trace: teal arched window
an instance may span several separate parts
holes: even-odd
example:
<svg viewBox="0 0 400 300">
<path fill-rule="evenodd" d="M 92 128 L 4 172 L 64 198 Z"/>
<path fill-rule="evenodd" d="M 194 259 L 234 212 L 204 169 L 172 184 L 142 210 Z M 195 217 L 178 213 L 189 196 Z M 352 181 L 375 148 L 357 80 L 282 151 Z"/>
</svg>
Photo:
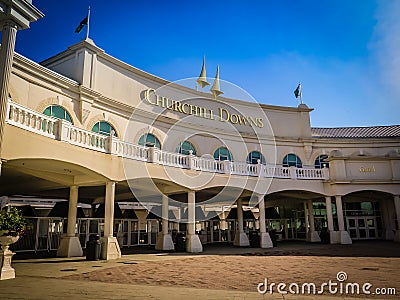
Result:
<svg viewBox="0 0 400 300">
<path fill-rule="evenodd" d="M 298 168 L 302 168 L 302 162 L 300 158 L 296 155 L 292 153 L 288 154 L 284 157 L 282 165 L 284 166 L 282 167 L 289 167 L 294 166 Z"/>
<path fill-rule="evenodd" d="M 225 147 L 219 147 L 214 153 L 214 159 L 221 161 L 222 161 L 226 160 L 233 161 L 233 158 L 231 152 Z"/>
<path fill-rule="evenodd" d="M 72 119 L 70 115 L 62 106 L 56 105 L 49 105 L 42 113 L 48 116 L 51 116 L 56 118 L 65 120 L 71 123 L 72 125 Z"/>
<path fill-rule="evenodd" d="M 192 151 L 192 154 L 195 155 L 196 155 L 196 150 L 192 143 L 191 143 L 188 141 L 184 141 L 179 143 L 177 149 L 176 147 L 176 152 L 181 154 L 188 155 L 190 154 L 190 151 Z"/>
<path fill-rule="evenodd" d="M 161 145 L 159 140 L 154 135 L 150 133 L 146 133 L 140 137 L 138 144 L 143 146 L 150 147 L 155 147 L 161 149 Z"/>
<path fill-rule="evenodd" d="M 263 164 L 267 163 L 266 162 L 264 157 L 263 154 L 258 151 L 253 151 L 249 153 L 246 160 L 248 164 L 258 164 L 258 160 L 259 161 Z"/>
<path fill-rule="evenodd" d="M 316 169 L 320 169 L 326 167 L 324 168 L 329 168 L 329 162 L 327 160 L 328 156 L 324 154 L 319 156 L 318 156 L 315 161 L 315 167 Z"/>
<path fill-rule="evenodd" d="M 116 131 L 114 127 L 109 123 L 105 121 L 100 121 L 96 123 L 95 124 L 92 128 L 92 131 L 103 135 L 110 136 L 112 130 L 114 133 L 113 137 L 114 136 L 117 137 Z"/>
</svg>

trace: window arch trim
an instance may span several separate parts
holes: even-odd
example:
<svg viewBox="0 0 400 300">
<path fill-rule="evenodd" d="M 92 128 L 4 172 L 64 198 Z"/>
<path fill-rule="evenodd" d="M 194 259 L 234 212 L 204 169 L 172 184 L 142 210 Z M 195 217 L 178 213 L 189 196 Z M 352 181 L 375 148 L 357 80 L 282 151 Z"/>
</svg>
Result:
<svg viewBox="0 0 400 300">
<path fill-rule="evenodd" d="M 195 155 L 197 154 L 197 151 L 195 147 L 192 142 L 188 141 L 189 140 L 185 140 L 180 142 L 179 143 L 175 151 L 176 152 L 181 154 L 188 155 L 190 154 L 190 150 L 192 150 L 192 154 Z M 184 148 L 183 145 L 186 145 Z M 189 145 L 188 147 L 186 146 Z M 188 149 L 183 149 L 186 148 Z"/>
<path fill-rule="evenodd" d="M 266 161 L 264 156 L 261 152 L 257 150 L 252 150 L 254 151 L 249 152 L 247 156 L 246 161 L 249 164 L 258 164 L 258 160 L 260 160 L 261 164 L 266 164 Z"/>
<path fill-rule="evenodd" d="M 161 149 L 161 143 L 159 139 L 152 133 L 143 133 L 145 134 L 141 135 L 138 141 L 138 144 L 143 146 L 150 147 L 156 147 L 160 149 Z M 149 137 L 154 138 L 154 142 L 150 140 L 148 140 Z"/>
<path fill-rule="evenodd" d="M 111 131 L 114 131 L 114 136 L 117 137 L 118 137 L 115 127 L 109 122 L 104 120 L 100 120 L 96 122 L 95 123 L 92 127 L 91 131 L 96 133 L 101 134 L 106 136 L 110 136 L 111 135 Z M 109 128 L 106 128 L 107 127 Z"/>
<path fill-rule="evenodd" d="M 60 105 L 56 104 L 51 104 L 47 106 L 46 107 L 42 113 L 48 116 L 50 116 L 59 119 L 65 120 L 73 124 L 73 121 L 72 116 L 66 108 Z M 63 116 L 60 115 L 63 114 Z"/>
<path fill-rule="evenodd" d="M 282 166 L 285 167 L 289 167 L 294 166 L 298 168 L 302 168 L 302 162 L 299 156 L 293 153 L 289 153 L 285 155 L 282 161 Z"/>
<path fill-rule="evenodd" d="M 215 160 L 223 161 L 226 160 L 233 161 L 233 156 L 231 152 L 227 147 L 223 146 L 217 148 L 214 152 L 213 156 Z M 226 151 L 226 154 L 224 153 L 223 152 L 221 156 L 221 150 Z M 224 159 L 221 159 L 222 158 Z"/>
</svg>

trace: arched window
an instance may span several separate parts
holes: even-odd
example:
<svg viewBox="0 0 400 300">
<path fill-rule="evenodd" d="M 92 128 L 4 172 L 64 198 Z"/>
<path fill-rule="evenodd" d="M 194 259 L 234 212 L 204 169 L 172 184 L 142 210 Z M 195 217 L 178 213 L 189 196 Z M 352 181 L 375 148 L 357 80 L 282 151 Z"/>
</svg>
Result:
<svg viewBox="0 0 400 300">
<path fill-rule="evenodd" d="M 196 155 L 196 150 L 193 145 L 193 144 L 188 141 L 183 141 L 182 143 L 181 141 L 176 149 L 176 152 L 181 154 L 188 155 L 190 154 L 190 150 L 191 150 L 193 155 Z"/>
<path fill-rule="evenodd" d="M 92 131 L 103 135 L 110 136 L 111 131 L 115 132 L 114 133 L 114 136 L 117 137 L 116 131 L 114 127 L 109 123 L 105 121 L 99 121 L 93 126 Z"/>
<path fill-rule="evenodd" d="M 155 147 L 161 149 L 161 145 L 159 140 L 154 135 L 150 133 L 146 133 L 140 137 L 138 144 L 143 146 L 150 147 Z"/>
<path fill-rule="evenodd" d="M 329 162 L 328 162 L 325 160 L 329 157 L 328 156 L 323 154 L 323 155 L 318 156 L 315 161 L 315 167 L 316 169 L 320 169 L 326 167 L 324 168 L 329 168 Z"/>
<path fill-rule="evenodd" d="M 56 118 L 65 120 L 71 123 L 72 125 L 72 119 L 70 115 L 62 106 L 56 105 L 49 105 L 42 113 L 48 116 L 51 116 Z"/>
<path fill-rule="evenodd" d="M 258 151 L 253 151 L 249 153 L 247 157 L 247 163 L 250 164 L 258 164 L 258 161 L 259 159 L 262 164 L 265 164 L 265 159 L 263 155 L 263 154 Z"/>
<path fill-rule="evenodd" d="M 233 160 L 231 152 L 225 147 L 219 147 L 214 153 L 214 159 L 221 161 L 227 160 L 231 161 Z"/>
<path fill-rule="evenodd" d="M 302 168 L 302 163 L 300 158 L 296 155 L 291 153 L 292 154 L 288 154 L 284 157 L 282 165 L 284 166 L 282 167 L 287 167 L 294 166 L 298 168 Z"/>
</svg>

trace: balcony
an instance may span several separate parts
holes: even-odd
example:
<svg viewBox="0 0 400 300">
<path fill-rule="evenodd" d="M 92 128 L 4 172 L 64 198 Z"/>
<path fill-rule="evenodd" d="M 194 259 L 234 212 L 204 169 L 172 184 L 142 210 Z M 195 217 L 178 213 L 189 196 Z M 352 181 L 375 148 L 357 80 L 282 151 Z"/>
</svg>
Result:
<svg viewBox="0 0 400 300">
<path fill-rule="evenodd" d="M 124 158 L 172 167 L 214 173 L 267 178 L 275 178 L 309 180 L 329 180 L 329 169 L 325 168 L 321 169 L 309 168 L 284 167 L 280 165 L 264 164 L 250 164 L 243 162 L 219 161 L 212 158 L 194 156 L 165 151 L 157 148 L 143 146 L 123 141 L 113 136 L 106 136 L 79 128 L 64 120 L 60 120 L 34 111 L 14 102 L 8 101 L 7 122 L 9 124 L 46 137 L 88 149 Z"/>
</svg>

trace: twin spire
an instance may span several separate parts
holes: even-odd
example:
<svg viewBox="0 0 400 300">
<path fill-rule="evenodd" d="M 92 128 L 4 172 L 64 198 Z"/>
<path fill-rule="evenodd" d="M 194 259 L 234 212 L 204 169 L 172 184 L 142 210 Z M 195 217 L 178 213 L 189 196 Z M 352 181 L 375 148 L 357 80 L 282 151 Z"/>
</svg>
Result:
<svg viewBox="0 0 400 300">
<path fill-rule="evenodd" d="M 219 72 L 219 66 L 218 64 L 214 82 L 210 90 L 210 91 L 214 96 L 214 98 L 217 98 L 220 94 L 224 94 L 223 93 L 220 89 Z M 198 85 L 202 88 L 206 87 L 207 86 L 211 84 L 207 82 L 206 69 L 205 57 L 203 57 L 203 63 L 200 75 L 198 79 L 196 81 Z"/>
</svg>

